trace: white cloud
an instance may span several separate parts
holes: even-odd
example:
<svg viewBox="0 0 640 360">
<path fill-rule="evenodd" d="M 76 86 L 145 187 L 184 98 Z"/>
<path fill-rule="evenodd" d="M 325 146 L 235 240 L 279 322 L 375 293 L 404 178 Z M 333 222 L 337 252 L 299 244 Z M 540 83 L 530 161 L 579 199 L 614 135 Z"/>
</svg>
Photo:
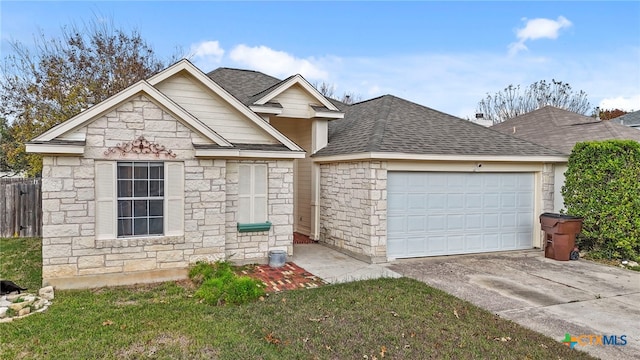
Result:
<svg viewBox="0 0 640 360">
<path fill-rule="evenodd" d="M 191 54 L 190 56 L 196 65 L 200 68 L 206 72 L 207 71 L 212 70 L 211 67 L 214 67 L 220 64 L 225 53 L 224 49 L 220 47 L 219 41 L 204 41 L 197 44 L 191 45 Z"/>
<path fill-rule="evenodd" d="M 517 30 L 516 34 L 518 41 L 509 45 L 509 51 L 510 55 L 514 55 L 521 51 L 528 49 L 524 42 L 531 40 L 545 39 L 557 39 L 561 29 L 570 27 L 573 24 L 569 20 L 562 16 L 559 16 L 557 20 L 541 18 L 531 19 L 530 20 L 525 18 L 526 23 L 524 27 Z"/>
<path fill-rule="evenodd" d="M 606 110 L 610 110 L 617 109 L 629 112 L 632 111 L 636 111 L 640 110 L 640 94 L 637 94 L 633 96 L 625 97 L 621 96 L 612 98 L 605 98 L 601 100 L 598 106 L 602 109 Z"/>
<path fill-rule="evenodd" d="M 230 53 L 230 58 L 240 65 L 278 77 L 284 77 L 296 74 L 300 74 L 308 80 L 327 80 L 328 74 L 314 58 L 306 59 L 297 58 L 285 52 L 274 50 L 265 46 L 250 47 L 244 44 L 240 44 L 233 48 Z"/>
</svg>

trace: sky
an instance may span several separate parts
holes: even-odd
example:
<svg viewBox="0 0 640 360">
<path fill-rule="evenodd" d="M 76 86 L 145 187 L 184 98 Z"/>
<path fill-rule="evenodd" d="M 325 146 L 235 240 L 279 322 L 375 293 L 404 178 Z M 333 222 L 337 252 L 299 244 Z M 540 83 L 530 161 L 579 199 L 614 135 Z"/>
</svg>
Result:
<svg viewBox="0 0 640 360">
<path fill-rule="evenodd" d="M 161 59 L 168 59 L 175 55 L 187 57 L 204 72 L 223 67 L 257 70 L 281 79 L 299 73 L 312 83 L 333 84 L 337 97 L 345 92 L 355 94 L 362 100 L 390 94 L 463 118 L 474 118 L 478 101 L 511 85 L 525 87 L 537 81 L 554 79 L 569 84 L 573 90 L 586 92 L 590 103 L 603 109 L 640 110 L 640 1 L 494 1 L 413 1 L 405 2 L 365 1 L 261 1 L 257 2 L 239 1 L 96 1 L 9 1 L 1 0 L 0 52 L 2 58 L 11 54 L 10 42 L 18 41 L 30 47 L 40 31 L 47 37 L 59 37 L 63 26 L 80 25 L 93 19 L 112 22 L 116 27 L 139 31 Z"/>
</svg>

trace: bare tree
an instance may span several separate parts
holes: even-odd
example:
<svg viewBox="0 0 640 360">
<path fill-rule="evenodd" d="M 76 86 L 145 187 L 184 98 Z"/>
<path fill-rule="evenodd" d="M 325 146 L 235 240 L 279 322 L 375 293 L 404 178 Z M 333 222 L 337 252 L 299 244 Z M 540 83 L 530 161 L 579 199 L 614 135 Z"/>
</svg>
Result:
<svg viewBox="0 0 640 360">
<path fill-rule="evenodd" d="M 61 37 L 49 38 L 42 33 L 34 39 L 34 46 L 30 48 L 19 42 L 11 42 L 12 54 L 4 58 L 0 80 L 0 116 L 9 120 L 10 124 L 0 142 L 3 154 L 6 158 L 6 165 L 17 171 L 26 170 L 29 175 L 36 175 L 41 169 L 40 156 L 26 153 L 24 144 L 48 129 L 68 119 L 94 104 L 102 101 L 138 81 L 149 77 L 167 66 L 168 62 L 159 60 L 152 49 L 137 31 L 128 32 L 119 28 L 115 28 L 111 22 L 101 22 L 97 17 L 82 26 L 63 27 Z M 177 60 L 176 55 L 170 61 Z"/>
<path fill-rule="evenodd" d="M 335 99 L 340 101 L 348 105 L 358 102 L 362 100 L 361 96 L 352 92 L 347 92 L 345 91 L 341 97 L 336 97 L 335 92 L 335 85 L 327 83 L 323 81 L 324 82 L 311 84 L 325 97 Z"/>
<path fill-rule="evenodd" d="M 524 114 L 548 105 L 554 106 L 581 114 L 586 114 L 590 111 L 591 106 L 584 91 L 574 92 L 570 85 L 566 83 L 552 79 L 551 83 L 544 80 L 538 81 L 528 86 L 522 94 L 520 86 L 510 85 L 500 92 L 493 95 L 488 94 L 487 97 L 479 102 L 477 108 L 477 113 L 482 114 L 484 118 L 490 120 L 496 124 L 516 116 Z"/>
</svg>

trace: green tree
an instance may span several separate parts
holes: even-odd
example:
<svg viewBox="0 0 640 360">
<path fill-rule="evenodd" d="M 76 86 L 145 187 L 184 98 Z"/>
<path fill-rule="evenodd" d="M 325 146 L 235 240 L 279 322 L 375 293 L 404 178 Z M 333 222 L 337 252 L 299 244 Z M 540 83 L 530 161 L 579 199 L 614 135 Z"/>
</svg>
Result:
<svg viewBox="0 0 640 360">
<path fill-rule="evenodd" d="M 502 122 L 513 117 L 527 113 L 548 105 L 585 115 L 589 112 L 591 106 L 584 91 L 574 91 L 568 83 L 552 79 L 551 83 L 544 80 L 535 82 L 524 89 L 524 93 L 521 93 L 521 86 L 508 85 L 504 90 L 497 92 L 493 95 L 487 94 L 487 97 L 479 102 L 477 106 L 476 112 L 483 115 L 483 119 L 489 119 L 495 124 Z"/>
<path fill-rule="evenodd" d="M 35 176 L 41 172 L 41 156 L 25 153 L 25 143 L 54 126 L 74 116 L 83 110 L 111 96 L 138 81 L 147 78 L 166 67 L 169 63 L 158 59 L 153 49 L 144 40 L 138 31 L 128 31 L 114 26 L 112 22 L 101 22 L 97 18 L 81 26 L 62 27 L 62 36 L 49 38 L 41 32 L 31 48 L 17 41 L 11 43 L 12 54 L 5 57 L 0 78 L 0 98 L 2 105 L 0 116 L 8 119 L 10 123 L 0 143 L 8 167 L 15 171 L 24 171 L 31 176 Z M 168 61 L 177 60 L 176 55 Z"/>
</svg>

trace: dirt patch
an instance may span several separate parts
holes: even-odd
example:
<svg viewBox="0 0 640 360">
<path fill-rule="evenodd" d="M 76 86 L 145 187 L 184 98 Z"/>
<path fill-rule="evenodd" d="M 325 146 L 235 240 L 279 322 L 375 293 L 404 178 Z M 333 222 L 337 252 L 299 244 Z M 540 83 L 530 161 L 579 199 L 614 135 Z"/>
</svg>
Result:
<svg viewBox="0 0 640 360">
<path fill-rule="evenodd" d="M 163 333 L 158 335 L 154 338 L 145 342 L 138 342 L 133 344 L 126 348 L 118 350 L 115 354 L 118 359 L 138 359 L 142 357 L 151 358 L 168 358 L 203 359 L 218 359 L 218 351 L 208 346 L 197 349 L 194 348 L 192 340 L 185 335 Z"/>
</svg>

